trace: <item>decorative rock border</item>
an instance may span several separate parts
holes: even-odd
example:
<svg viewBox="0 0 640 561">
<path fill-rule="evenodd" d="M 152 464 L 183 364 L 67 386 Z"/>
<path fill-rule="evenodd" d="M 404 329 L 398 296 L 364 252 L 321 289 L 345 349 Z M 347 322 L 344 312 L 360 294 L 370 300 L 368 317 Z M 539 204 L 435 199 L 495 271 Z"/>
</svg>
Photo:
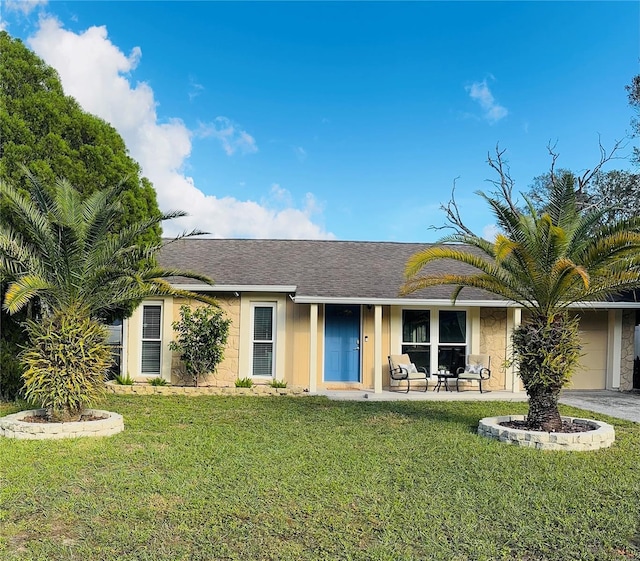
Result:
<svg viewBox="0 0 640 561">
<path fill-rule="evenodd" d="M 245 395 L 268 396 L 304 396 L 309 395 L 302 387 L 281 388 L 276 388 L 266 385 L 259 385 L 247 388 L 205 386 L 194 387 L 190 386 L 154 386 L 144 383 L 135 383 L 132 385 L 121 385 L 111 381 L 106 383 L 107 392 L 120 395 L 187 395 L 192 396 L 211 395 L 226 396 Z"/>
<path fill-rule="evenodd" d="M 24 417 L 31 416 L 44 415 L 45 409 L 23 411 L 0 418 L 0 435 L 8 438 L 40 440 L 85 437 L 111 436 L 124 430 L 124 423 L 122 415 L 107 411 L 90 409 L 85 410 L 85 414 L 101 417 L 99 420 L 55 423 L 35 423 L 24 421 Z"/>
<path fill-rule="evenodd" d="M 604 422 L 588 419 L 569 417 L 562 417 L 563 421 L 590 426 L 594 430 L 572 433 L 553 433 L 537 431 L 529 431 L 501 426 L 500 423 L 512 421 L 521 421 L 526 419 L 526 415 L 511 415 L 486 418 L 480 420 L 478 428 L 479 435 L 515 445 L 547 450 L 582 451 L 593 450 L 610 447 L 615 439 L 615 431 L 613 426 Z"/>
</svg>

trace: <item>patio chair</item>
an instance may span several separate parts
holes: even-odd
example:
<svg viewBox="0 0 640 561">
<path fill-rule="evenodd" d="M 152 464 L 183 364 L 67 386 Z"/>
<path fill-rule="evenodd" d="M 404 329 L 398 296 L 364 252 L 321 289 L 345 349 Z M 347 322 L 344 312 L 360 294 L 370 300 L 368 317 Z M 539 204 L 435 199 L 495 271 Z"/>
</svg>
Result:
<svg viewBox="0 0 640 561">
<path fill-rule="evenodd" d="M 391 380 L 403 381 L 403 380 L 407 382 L 407 388 L 406 393 L 409 393 L 411 380 L 425 380 L 425 392 L 427 391 L 429 374 L 426 368 L 422 367 L 416 367 L 407 354 L 400 355 L 392 355 L 388 356 L 390 373 Z"/>
<path fill-rule="evenodd" d="M 488 380 L 491 374 L 490 365 L 490 356 L 482 354 L 471 354 L 466 357 L 466 366 L 458 368 L 456 380 L 456 390 L 459 391 L 459 380 L 478 380 L 480 393 L 482 393 L 482 383 L 484 380 Z"/>
</svg>

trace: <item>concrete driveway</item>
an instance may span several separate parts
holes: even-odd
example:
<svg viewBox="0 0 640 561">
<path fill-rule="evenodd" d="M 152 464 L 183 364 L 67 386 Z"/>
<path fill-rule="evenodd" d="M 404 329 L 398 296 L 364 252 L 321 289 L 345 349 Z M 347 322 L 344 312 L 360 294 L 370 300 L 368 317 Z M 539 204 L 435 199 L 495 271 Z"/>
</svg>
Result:
<svg viewBox="0 0 640 561">
<path fill-rule="evenodd" d="M 623 392 L 604 390 L 566 390 L 561 393 L 560 403 L 603 414 L 616 418 L 640 423 L 640 393 L 630 392 Z"/>
</svg>

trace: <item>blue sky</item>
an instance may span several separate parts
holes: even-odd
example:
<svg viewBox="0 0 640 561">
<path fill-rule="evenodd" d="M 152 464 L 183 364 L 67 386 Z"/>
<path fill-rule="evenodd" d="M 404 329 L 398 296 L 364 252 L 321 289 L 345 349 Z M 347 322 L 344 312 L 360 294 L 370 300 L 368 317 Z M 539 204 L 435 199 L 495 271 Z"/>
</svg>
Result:
<svg viewBox="0 0 640 561">
<path fill-rule="evenodd" d="M 505 151 L 518 190 L 526 190 L 533 177 L 549 169 L 548 144 L 556 141 L 560 166 L 582 171 L 598 163 L 599 139 L 606 148 L 629 132 L 633 110 L 628 106 L 625 87 L 640 70 L 640 2 L 280 2 L 27 2 L 5 1 L 1 5 L 2 26 L 59 70 L 65 89 L 87 109 L 115 125 L 154 184 L 162 209 L 182 208 L 192 215 L 179 226 L 203 228 L 218 237 L 334 238 L 352 240 L 434 241 L 442 234 L 428 228 L 445 221 L 439 205 L 448 201 L 454 178 L 458 178 L 456 193 L 464 219 L 478 233 L 491 230 L 492 218 L 474 191 L 491 189 L 486 180 L 495 178 L 485 161 L 498 142 Z M 630 168 L 624 158 L 608 167 Z"/>
</svg>

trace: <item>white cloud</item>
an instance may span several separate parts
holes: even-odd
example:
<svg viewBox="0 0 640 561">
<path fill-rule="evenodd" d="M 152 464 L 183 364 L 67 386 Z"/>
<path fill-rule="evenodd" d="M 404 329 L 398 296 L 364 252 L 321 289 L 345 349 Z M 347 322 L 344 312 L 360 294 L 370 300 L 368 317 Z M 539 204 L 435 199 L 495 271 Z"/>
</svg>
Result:
<svg viewBox="0 0 640 561">
<path fill-rule="evenodd" d="M 483 116 L 489 123 L 493 124 L 497 122 L 508 115 L 508 110 L 503 106 L 497 103 L 487 84 L 486 79 L 481 82 L 475 82 L 469 86 L 466 86 L 466 90 L 469 92 L 469 96 L 475 101 L 478 102 L 483 111 Z"/>
<path fill-rule="evenodd" d="M 295 155 L 297 159 L 301 162 L 305 161 L 308 155 L 304 148 L 300 146 L 294 146 L 293 149 Z"/>
<path fill-rule="evenodd" d="M 22 15 L 27 16 L 33 12 L 36 8 L 47 5 L 48 0 L 4 0 L 4 9 L 9 12 L 10 11 L 21 13 Z"/>
<path fill-rule="evenodd" d="M 156 111 L 157 103 L 152 89 L 144 82 L 132 83 L 127 75 L 134 70 L 143 52 L 137 47 L 127 56 L 109 40 L 106 27 L 92 27 L 78 34 L 64 29 L 58 20 L 48 17 L 41 19 L 38 30 L 28 41 L 31 48 L 58 71 L 66 93 L 74 97 L 84 109 L 103 118 L 114 126 L 124 139 L 132 157 L 139 162 L 144 174 L 154 183 L 160 208 L 164 210 L 181 209 L 190 213 L 189 217 L 165 224 L 165 235 L 174 235 L 185 229 L 196 228 L 210 232 L 212 237 L 244 237 L 320 239 L 334 237 L 312 219 L 318 211 L 317 204 L 306 199 L 301 208 L 274 208 L 270 201 L 263 205 L 253 201 L 241 201 L 231 196 L 219 197 L 207 195 L 198 189 L 192 178 L 184 174 L 183 170 L 191 153 L 192 137 L 202 135 L 202 128 L 194 134 L 178 117 L 160 123 Z M 204 130 L 219 139 L 228 154 L 256 152 L 257 148 L 254 138 L 226 117 L 219 117 Z"/>
<path fill-rule="evenodd" d="M 189 76 L 189 84 L 190 90 L 188 93 L 188 97 L 190 102 L 200 95 L 204 90 L 204 86 L 198 83 L 193 76 Z"/>
<path fill-rule="evenodd" d="M 500 229 L 498 228 L 496 224 L 488 224 L 483 228 L 482 237 L 483 238 L 488 241 L 493 242 L 495 241 L 496 236 L 500 233 Z"/>
<path fill-rule="evenodd" d="M 271 204 L 289 206 L 293 205 L 291 194 L 288 190 L 282 187 L 277 183 L 271 185 L 270 195 L 271 197 Z"/>
<path fill-rule="evenodd" d="M 226 117 L 222 116 L 217 116 L 212 123 L 201 123 L 197 131 L 197 135 L 202 138 L 213 137 L 219 140 L 226 154 L 230 156 L 238 152 L 245 154 L 256 153 L 258 150 L 255 139 L 238 125 Z"/>
</svg>

